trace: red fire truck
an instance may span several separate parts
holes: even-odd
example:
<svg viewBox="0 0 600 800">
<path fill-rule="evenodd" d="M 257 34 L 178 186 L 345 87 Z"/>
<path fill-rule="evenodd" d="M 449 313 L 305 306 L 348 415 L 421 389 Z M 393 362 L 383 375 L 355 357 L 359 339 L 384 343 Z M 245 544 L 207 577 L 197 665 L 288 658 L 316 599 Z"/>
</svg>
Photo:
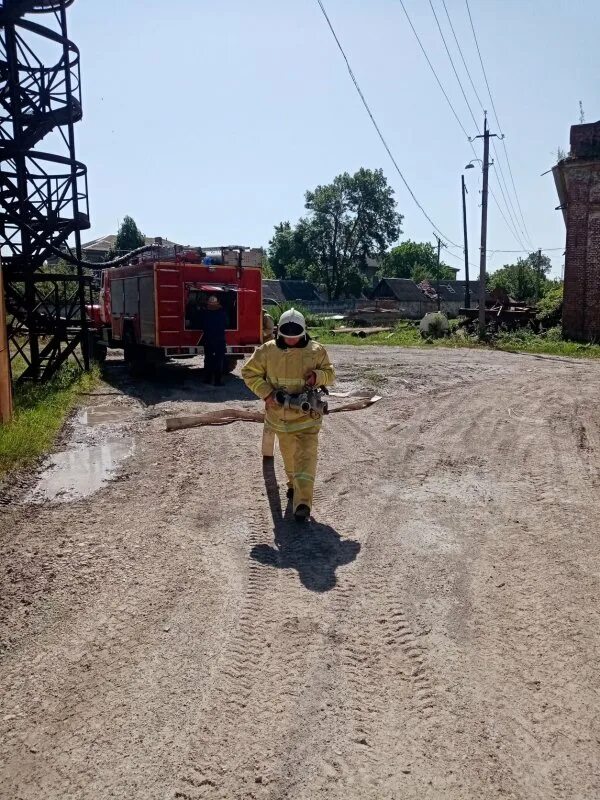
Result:
<svg viewBox="0 0 600 800">
<path fill-rule="evenodd" d="M 105 358 L 107 348 L 123 348 L 125 359 L 134 368 L 144 367 L 173 358 L 189 358 L 203 353 L 202 330 L 197 327 L 200 313 L 210 295 L 217 295 L 228 316 L 226 371 L 232 371 L 238 362 L 262 343 L 262 295 L 261 250 L 236 247 L 203 250 L 177 249 L 167 255 L 150 252 L 138 257 L 133 264 L 102 270 L 99 304 L 89 309 L 94 335 L 94 354 L 99 361 Z"/>
</svg>

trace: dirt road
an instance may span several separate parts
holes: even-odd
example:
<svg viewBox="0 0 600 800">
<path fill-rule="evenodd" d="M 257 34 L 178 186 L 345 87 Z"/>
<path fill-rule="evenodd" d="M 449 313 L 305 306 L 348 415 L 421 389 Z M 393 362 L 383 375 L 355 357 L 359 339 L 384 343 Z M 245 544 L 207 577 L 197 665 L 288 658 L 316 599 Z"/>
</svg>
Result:
<svg viewBox="0 0 600 800">
<path fill-rule="evenodd" d="M 108 384 L 90 399 L 91 413 L 74 421 L 64 443 L 68 455 L 42 483 L 6 493 L 0 521 L 0 561 L 2 572 L 0 651 L 0 797 L 10 800 L 165 800 L 172 798 L 220 800 L 486 800 L 490 798 L 589 800 L 600 797 L 599 410 L 600 364 L 489 352 L 331 347 L 342 390 L 375 389 L 385 398 L 372 409 L 329 417 L 323 435 L 314 522 L 300 531 L 288 514 L 279 462 L 263 471 L 259 456 L 260 426 L 248 424 L 165 433 L 164 414 L 207 410 L 226 400 L 237 407 L 256 407 L 236 375 L 224 389 L 203 389 L 193 365 L 171 369 L 154 383 L 131 383 L 118 361 L 107 367 Z M 80 467 L 71 487 L 56 489 L 56 474 Z"/>
</svg>

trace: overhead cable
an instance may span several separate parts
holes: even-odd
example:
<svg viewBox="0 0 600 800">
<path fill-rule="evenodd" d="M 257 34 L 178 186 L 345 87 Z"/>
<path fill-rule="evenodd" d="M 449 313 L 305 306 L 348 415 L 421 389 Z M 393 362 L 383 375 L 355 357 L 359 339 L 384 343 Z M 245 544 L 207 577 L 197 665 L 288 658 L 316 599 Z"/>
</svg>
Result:
<svg viewBox="0 0 600 800">
<path fill-rule="evenodd" d="M 506 182 L 496 147 L 495 142 L 492 142 L 497 164 L 500 171 L 499 176 L 495 164 L 494 166 L 507 212 L 516 232 L 520 227 L 517 214 Z M 445 37 L 443 31 L 442 27 L 434 6 L 433 0 L 428 0 L 433 14 L 443 43 L 453 71 L 470 114 L 476 128 L 478 130 L 478 124 L 474 113 L 457 70 Z M 455 32 L 453 27 L 449 13 L 444 0 L 443 1 L 447 17 L 464 65 L 474 91 L 483 111 L 485 111 L 475 87 L 467 66 Z M 522 230 L 515 235 L 516 240 L 523 246 L 520 234 L 528 238 Z"/>
<path fill-rule="evenodd" d="M 484 107 L 476 88 L 469 69 L 466 63 L 461 46 L 460 45 L 452 23 L 450 15 L 447 8 L 445 0 L 442 1 L 451 30 L 455 41 L 464 67 L 476 97 L 482 110 L 484 110 Z"/>
<path fill-rule="evenodd" d="M 434 67 L 428 56 L 426 51 L 416 30 L 408 13 L 403 0 L 399 0 L 406 17 L 426 60 L 449 106 L 466 138 L 470 138 L 458 115 L 440 80 Z"/>
<path fill-rule="evenodd" d="M 465 0 L 467 10 L 473 35 L 486 85 L 490 99 L 496 123 L 500 132 L 502 132 L 502 127 L 500 124 L 490 87 L 474 25 L 469 4 L 469 0 Z M 508 166 L 512 184 L 519 210 L 520 215 L 528 240 L 531 241 L 531 238 L 527 229 L 515 184 L 507 148 L 504 139 L 502 139 L 503 146 Z"/>
<path fill-rule="evenodd" d="M 353 71 L 351 65 L 324 6 L 322 0 L 317 0 L 317 2 L 346 64 L 348 72 L 363 104 L 380 139 L 394 166 L 406 188 L 417 206 L 426 218 L 443 239 L 451 242 L 451 240 L 438 228 L 417 198 L 403 174 L 375 118 Z M 460 246 L 452 242 L 456 248 Z"/>
<path fill-rule="evenodd" d="M 432 11 L 441 37 L 447 54 L 455 76 L 468 109 L 471 115 L 476 130 L 479 130 L 479 125 L 476 119 L 466 94 L 461 80 L 456 69 L 452 56 L 449 49 L 432 0 L 428 0 Z"/>
<path fill-rule="evenodd" d="M 511 230 L 517 241 L 520 243 L 521 247 L 525 247 L 525 244 L 520 235 L 518 222 L 511 212 L 511 207 L 507 200 L 507 196 L 498 172 L 495 160 L 492 164 L 504 202 L 511 224 Z"/>
<path fill-rule="evenodd" d="M 466 130 L 451 101 L 450 100 L 419 36 L 403 1 L 399 0 L 408 22 L 414 34 L 426 60 L 447 102 L 462 131 L 467 135 L 473 154 L 477 157 L 478 155 L 471 139 L 466 133 Z M 522 247 L 523 243 L 518 235 L 507 222 L 508 228 L 518 244 Z M 436 18 L 444 44 L 446 44 L 437 16 L 432 4 L 432 9 Z M 455 71 L 455 73 L 464 96 L 465 94 L 460 79 Z M 446 45 L 446 50 L 453 66 L 453 62 Z M 470 110 L 476 125 L 477 126 L 473 113 L 467 101 Z M 460 245 L 452 244 L 458 249 L 463 249 Z M 506 222 L 506 217 L 499 206 L 501 212 Z M 507 210 L 510 212 L 507 205 Z"/>
</svg>

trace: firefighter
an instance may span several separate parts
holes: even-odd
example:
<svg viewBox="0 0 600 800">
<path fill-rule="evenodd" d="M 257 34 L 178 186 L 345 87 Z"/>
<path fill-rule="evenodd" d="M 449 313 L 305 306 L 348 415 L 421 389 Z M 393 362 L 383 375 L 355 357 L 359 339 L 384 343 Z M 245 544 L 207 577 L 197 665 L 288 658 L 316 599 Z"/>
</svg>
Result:
<svg viewBox="0 0 600 800">
<path fill-rule="evenodd" d="M 202 327 L 203 333 L 202 342 L 204 349 L 204 381 L 219 386 L 223 385 L 222 377 L 226 350 L 226 339 L 227 315 L 216 296 L 210 295 L 202 316 Z"/>
<path fill-rule="evenodd" d="M 287 477 L 288 496 L 293 502 L 293 509 L 296 520 L 303 521 L 309 517 L 312 505 L 317 458 L 318 436 L 323 417 L 314 418 L 298 409 L 284 409 L 276 400 L 276 390 L 282 390 L 290 394 L 299 394 L 307 387 L 316 387 L 330 385 L 335 379 L 334 369 L 324 347 L 310 339 L 306 331 L 305 319 L 301 313 L 293 308 L 281 314 L 276 339 L 263 344 L 243 367 L 242 376 L 248 388 L 265 401 L 265 426 L 277 435 Z"/>
</svg>

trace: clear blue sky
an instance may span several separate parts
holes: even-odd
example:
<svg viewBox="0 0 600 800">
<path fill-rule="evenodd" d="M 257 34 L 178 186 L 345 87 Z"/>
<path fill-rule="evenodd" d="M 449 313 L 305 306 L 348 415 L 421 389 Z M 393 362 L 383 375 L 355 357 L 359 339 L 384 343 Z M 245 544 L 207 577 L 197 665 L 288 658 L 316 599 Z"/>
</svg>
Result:
<svg viewBox="0 0 600 800">
<path fill-rule="evenodd" d="M 266 245 L 276 223 L 302 215 L 304 192 L 344 171 L 382 167 L 396 193 L 399 210 L 405 215 L 402 238 L 432 241 L 432 227 L 410 198 L 373 129 L 315 0 L 105 0 L 98 2 L 79 1 L 69 10 L 70 34 L 81 50 L 84 93 L 84 120 L 77 125 L 78 157 L 88 164 L 92 226 L 85 239 L 115 231 L 124 214 L 132 214 L 145 234 L 165 236 L 180 243 Z M 535 247 L 563 247 L 564 227 L 551 174 L 540 177 L 555 161 L 558 146 L 568 150 L 569 125 L 578 122 L 580 99 L 588 122 L 599 120 L 600 6 L 597 0 L 470 0 L 471 8 L 527 227 Z M 455 242 L 462 243 L 460 174 L 473 153 L 436 84 L 397 0 L 324 0 L 327 9 L 366 96 L 409 184 L 438 227 Z M 405 0 L 407 9 L 469 135 L 476 133 L 440 38 L 428 0 Z M 445 0 L 484 106 L 490 110 L 490 128 L 497 131 L 469 25 L 464 0 Z M 480 169 L 465 172 L 469 188 L 470 261 L 478 262 Z M 520 248 L 491 200 L 488 249 L 509 250 Z M 433 1 L 478 121 L 482 115 L 457 53 L 441 0 Z M 517 255 L 497 253 L 488 258 L 492 271 Z M 552 253 L 555 274 L 560 274 L 562 252 Z M 511 187 L 503 150 L 499 145 L 502 167 Z M 502 203 L 501 192 L 491 171 L 492 187 Z"/>
</svg>

